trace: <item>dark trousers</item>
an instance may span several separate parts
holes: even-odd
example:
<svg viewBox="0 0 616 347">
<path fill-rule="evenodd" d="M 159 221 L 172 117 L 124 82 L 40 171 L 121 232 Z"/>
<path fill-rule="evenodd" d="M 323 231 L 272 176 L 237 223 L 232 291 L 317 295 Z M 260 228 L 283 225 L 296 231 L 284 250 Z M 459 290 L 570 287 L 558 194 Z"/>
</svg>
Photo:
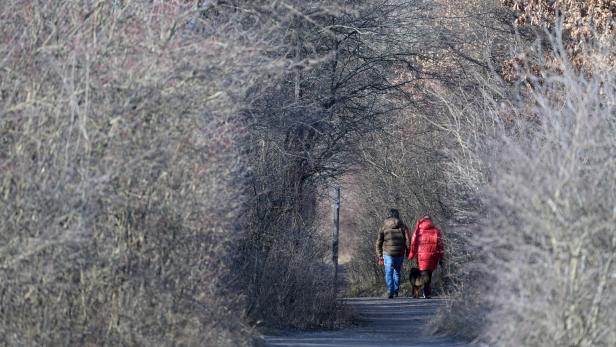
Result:
<svg viewBox="0 0 616 347">
<path fill-rule="evenodd" d="M 423 278 L 427 278 L 427 281 L 425 281 L 423 289 L 425 297 L 426 296 L 427 297 L 431 296 L 431 291 L 432 293 L 431 287 L 431 283 L 432 271 L 430 270 L 422 270 L 421 273 L 421 277 Z"/>
</svg>

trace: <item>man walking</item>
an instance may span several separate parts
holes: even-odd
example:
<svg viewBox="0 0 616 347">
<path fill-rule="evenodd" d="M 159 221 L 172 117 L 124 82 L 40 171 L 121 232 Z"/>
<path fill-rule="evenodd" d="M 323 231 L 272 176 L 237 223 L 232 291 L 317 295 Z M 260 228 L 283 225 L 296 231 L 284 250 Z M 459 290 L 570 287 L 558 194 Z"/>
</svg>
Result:
<svg viewBox="0 0 616 347">
<path fill-rule="evenodd" d="M 441 232 L 433 223 L 429 216 L 423 216 L 417 223 L 411 239 L 409 254 L 408 259 L 410 262 L 416 255 L 418 267 L 424 277 L 425 276 L 429 279 L 424 285 L 424 298 L 430 298 L 431 294 L 431 280 L 432 272 L 437 268 L 437 264 L 443 259 L 444 251 Z"/>
<path fill-rule="evenodd" d="M 400 218 L 398 210 L 390 208 L 389 215 L 385 220 L 383 225 L 379 231 L 376 243 L 376 252 L 379 259 L 379 264 L 384 265 L 385 269 L 385 277 L 388 293 L 388 299 L 398 295 L 400 284 L 400 273 L 407 247 L 407 234 L 408 230 Z"/>
</svg>

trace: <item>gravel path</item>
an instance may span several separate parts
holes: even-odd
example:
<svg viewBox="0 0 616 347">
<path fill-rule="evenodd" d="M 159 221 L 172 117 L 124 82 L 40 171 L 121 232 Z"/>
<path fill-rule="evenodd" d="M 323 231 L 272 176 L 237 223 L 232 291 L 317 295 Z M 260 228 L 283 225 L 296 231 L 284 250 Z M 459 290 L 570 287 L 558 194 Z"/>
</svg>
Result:
<svg viewBox="0 0 616 347">
<path fill-rule="evenodd" d="M 438 307 L 444 303 L 443 299 L 436 298 L 427 300 L 404 298 L 389 299 L 383 298 L 354 298 L 346 300 L 352 309 L 360 316 L 362 323 L 356 326 L 334 331 L 322 331 L 296 332 L 283 336 L 265 336 L 266 346 L 328 347 L 359 346 L 388 347 L 450 347 L 473 346 L 458 338 L 442 336 L 431 336 L 424 333 L 423 329 Z"/>
</svg>

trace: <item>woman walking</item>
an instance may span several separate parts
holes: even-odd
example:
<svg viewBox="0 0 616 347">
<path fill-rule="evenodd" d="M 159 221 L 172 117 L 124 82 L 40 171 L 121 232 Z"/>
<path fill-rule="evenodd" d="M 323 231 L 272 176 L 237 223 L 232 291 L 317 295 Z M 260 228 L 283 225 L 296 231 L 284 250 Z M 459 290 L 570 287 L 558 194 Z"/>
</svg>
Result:
<svg viewBox="0 0 616 347">
<path fill-rule="evenodd" d="M 410 251 L 408 257 L 409 262 L 416 256 L 418 267 L 422 274 L 428 278 L 427 282 L 424 286 L 424 298 L 430 298 L 431 294 L 431 280 L 432 272 L 437 268 L 437 264 L 444 258 L 444 250 L 441 231 L 435 226 L 429 216 L 423 216 L 417 223 L 410 242 Z"/>
</svg>

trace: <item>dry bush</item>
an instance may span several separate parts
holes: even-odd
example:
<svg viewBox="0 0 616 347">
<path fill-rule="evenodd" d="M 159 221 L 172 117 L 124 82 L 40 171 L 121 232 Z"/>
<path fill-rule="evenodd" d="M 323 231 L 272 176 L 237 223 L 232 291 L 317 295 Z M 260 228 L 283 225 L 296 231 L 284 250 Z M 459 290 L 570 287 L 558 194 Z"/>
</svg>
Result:
<svg viewBox="0 0 616 347">
<path fill-rule="evenodd" d="M 591 66 L 598 57 L 598 52 L 591 52 L 593 47 L 596 43 L 607 44 L 613 44 L 616 12 L 616 3 L 612 0 L 592 0 L 582 1 L 560 0 L 553 1 L 539 0 L 502 0 L 503 4 L 514 10 L 516 15 L 515 25 L 536 27 L 550 31 L 561 30 L 565 32 L 564 43 L 573 62 L 580 67 Z M 616 61 L 613 52 L 601 52 L 607 54 L 601 58 L 614 65 Z"/>
<path fill-rule="evenodd" d="M 244 31 L 221 14 L 219 23 L 204 19 L 209 15 L 181 2 L 145 1 L 120 2 L 98 1 L 14 1 L 5 1 L 0 12 L 0 176 L 0 307 L 0 345 L 199 345 L 245 345 L 251 342 L 250 329 L 244 325 L 236 299 L 220 289 L 228 287 L 228 258 L 242 234 L 238 227 L 245 198 L 244 159 L 241 149 L 242 127 L 234 114 L 237 97 L 259 76 L 253 66 L 261 41 L 256 32 Z M 268 71 L 264 64 L 257 71 Z"/>
<path fill-rule="evenodd" d="M 613 68 L 608 64 L 595 63 L 590 71 L 581 72 L 574 66 L 561 38 L 552 35 L 550 63 L 559 65 L 558 73 L 548 72 L 513 87 L 495 80 L 481 82 L 486 87 L 483 100 L 468 103 L 466 108 L 452 108 L 451 131 L 459 141 L 456 152 L 451 154 L 459 159 L 452 163 L 450 180 L 458 186 L 466 186 L 480 198 L 482 207 L 473 213 L 477 221 L 470 237 L 478 253 L 466 267 L 470 274 L 461 293 L 451 305 L 454 317 L 472 316 L 481 317 L 487 310 L 486 320 L 474 326 L 472 334 L 502 346 L 610 346 L 615 344 L 613 309 L 616 287 L 615 269 L 613 264 L 616 247 L 614 220 L 616 161 L 615 121 L 616 87 Z M 614 46 L 594 47 L 599 57 L 614 53 Z M 536 61 L 537 66 L 545 66 L 546 61 Z"/>
<path fill-rule="evenodd" d="M 547 28 L 554 28 L 558 26 L 556 22 L 560 16 L 563 20 L 563 28 L 568 30 L 575 45 L 580 45 L 592 38 L 597 38 L 606 42 L 610 41 L 609 36 L 614 34 L 614 17 L 616 14 L 616 4 L 610 0 L 571 1 L 567 0 L 548 1 L 542 0 L 502 0 L 503 4 L 515 10 L 517 16 L 516 23 L 521 24 L 530 24 Z"/>
<path fill-rule="evenodd" d="M 531 116 L 517 114 L 512 127 L 517 131 L 502 136 L 500 159 L 489 163 L 491 181 L 486 190 L 486 204 L 489 208 L 480 233 L 476 234 L 476 240 L 488 254 L 487 270 L 495 279 L 486 297 L 494 307 L 486 333 L 492 339 L 506 345 L 549 346 L 610 346 L 616 343 L 614 311 L 606 308 L 615 305 L 616 291 L 615 265 L 616 243 L 615 219 L 616 193 L 616 139 L 616 81 L 613 68 L 596 64 L 589 75 L 576 72 L 562 49 L 556 54 L 564 73 L 550 76 L 535 86 L 530 94 Z"/>
<path fill-rule="evenodd" d="M 331 326 L 339 323 L 339 308 L 332 290 L 333 273 L 330 266 L 326 266 L 326 260 L 330 253 L 330 240 L 317 230 L 315 205 L 316 193 L 311 185 L 298 183 L 297 176 L 302 174 L 296 162 L 278 152 L 275 148 L 275 143 L 262 141 L 262 147 L 253 158 L 252 190 L 259 193 L 251 203 L 247 220 L 244 228 L 248 231 L 248 236 L 241 244 L 242 261 L 244 265 L 242 276 L 245 280 L 243 289 L 248 299 L 248 313 L 254 321 L 259 321 L 268 326 L 280 328 L 290 326 L 303 328 L 320 325 Z"/>
<path fill-rule="evenodd" d="M 446 290 L 450 299 L 443 308 L 439 310 L 431 324 L 431 329 L 435 332 L 462 336 L 470 340 L 477 338 L 486 323 L 485 318 L 489 308 L 483 297 L 485 291 L 484 284 L 486 274 L 476 271 L 476 267 L 484 261 L 481 252 L 471 241 L 472 234 L 476 233 L 478 221 L 485 212 L 482 193 L 487 181 L 487 171 L 483 155 L 493 152 L 492 144 L 485 141 L 486 134 L 493 134 L 494 123 L 489 121 L 487 110 L 493 104 L 483 103 L 491 90 L 475 88 L 471 93 L 459 90 L 455 93 L 439 90 L 446 97 L 440 101 L 447 106 L 445 113 L 450 117 L 441 123 L 444 132 L 443 151 L 447 159 L 443 166 L 444 180 L 447 187 L 446 201 L 451 213 L 449 223 L 449 234 L 456 238 L 450 242 L 450 253 L 446 254 L 449 259 L 449 285 Z M 490 85 L 489 81 L 478 78 L 480 84 Z"/>
</svg>

